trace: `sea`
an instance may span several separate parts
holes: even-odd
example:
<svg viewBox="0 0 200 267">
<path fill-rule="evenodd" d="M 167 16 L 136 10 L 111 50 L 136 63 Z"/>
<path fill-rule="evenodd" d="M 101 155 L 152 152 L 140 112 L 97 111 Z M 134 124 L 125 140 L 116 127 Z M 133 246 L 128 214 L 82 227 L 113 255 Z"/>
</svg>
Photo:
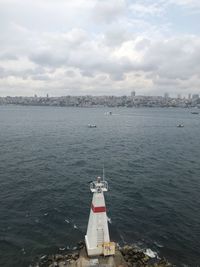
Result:
<svg viewBox="0 0 200 267">
<path fill-rule="evenodd" d="M 108 108 L 104 107 L 92 108 L 15 106 L 0 106 L 0 266 L 11 267 L 29 267 L 39 258 L 50 254 L 61 253 L 76 249 L 76 243 L 85 238 L 91 203 L 92 195 L 89 189 L 89 183 L 102 175 L 104 165 L 106 179 L 110 190 L 105 195 L 111 240 L 116 242 L 121 246 L 128 244 L 133 244 L 141 248 L 148 248 L 177 266 L 188 267 L 195 267 L 200 266 L 200 114 L 191 114 L 192 109 L 174 108 Z M 89 128 L 87 124 L 95 124 L 97 128 Z M 176 127 L 182 123 L 185 127 Z"/>
</svg>

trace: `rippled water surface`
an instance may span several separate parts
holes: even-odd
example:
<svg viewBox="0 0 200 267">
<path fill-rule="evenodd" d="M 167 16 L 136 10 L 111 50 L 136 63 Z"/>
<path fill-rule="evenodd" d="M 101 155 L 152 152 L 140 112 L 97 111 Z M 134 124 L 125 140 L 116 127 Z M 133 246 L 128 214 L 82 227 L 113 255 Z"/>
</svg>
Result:
<svg viewBox="0 0 200 267">
<path fill-rule="evenodd" d="M 111 219 L 110 230 L 112 239 L 122 244 L 126 243 L 135 243 L 143 247 L 148 247 L 157 252 L 179 266 L 196 266 L 200 265 L 200 115 L 191 115 L 191 110 L 181 109 L 140 109 L 73 108 L 1 106 L 0 112 L 0 266 L 12 267 L 14 266 L 27 267 L 36 256 L 59 251 L 59 248 L 73 248 L 79 240 L 83 239 L 86 230 L 91 198 L 89 190 L 89 182 L 102 173 L 102 167 L 104 163 L 110 191 L 106 195 L 106 201 L 108 209 L 108 215 Z M 87 124 L 96 124 L 98 128 L 88 128 Z M 180 129 L 175 126 L 179 123 L 183 123 L 185 127 Z M 113 111 L 113 116 L 105 115 L 105 111 Z"/>
</svg>

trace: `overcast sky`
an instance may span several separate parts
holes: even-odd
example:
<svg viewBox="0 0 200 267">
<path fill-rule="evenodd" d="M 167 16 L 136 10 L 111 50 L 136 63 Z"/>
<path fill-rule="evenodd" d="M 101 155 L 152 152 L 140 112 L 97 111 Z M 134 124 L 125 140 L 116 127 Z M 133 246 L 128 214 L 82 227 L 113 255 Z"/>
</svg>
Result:
<svg viewBox="0 0 200 267">
<path fill-rule="evenodd" d="M 186 95 L 190 93 L 200 93 L 200 0 L 88 0 L 0 0 L 0 96 L 15 95 L 31 96 L 35 94 L 42 97 L 48 93 L 50 96 L 73 95 L 83 95 L 87 94 L 94 95 L 128 95 L 134 89 L 136 94 L 155 95 L 163 95 L 166 91 L 172 96 L 179 94 Z"/>
</svg>

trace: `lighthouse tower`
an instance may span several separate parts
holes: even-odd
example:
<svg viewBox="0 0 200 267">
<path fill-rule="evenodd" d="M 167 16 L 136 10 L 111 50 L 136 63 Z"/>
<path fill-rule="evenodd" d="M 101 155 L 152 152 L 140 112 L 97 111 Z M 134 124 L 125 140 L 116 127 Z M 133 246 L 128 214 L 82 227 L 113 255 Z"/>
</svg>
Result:
<svg viewBox="0 0 200 267">
<path fill-rule="evenodd" d="M 102 255 L 107 256 L 116 254 L 115 253 L 115 243 L 111 242 L 110 241 L 107 218 L 105 202 L 104 196 L 104 192 L 108 191 L 108 185 L 106 181 L 101 179 L 101 177 L 97 177 L 97 180 L 90 183 L 90 189 L 93 194 L 92 202 L 91 207 L 88 225 L 87 229 L 87 233 L 85 237 L 85 240 L 88 256 Z"/>
</svg>

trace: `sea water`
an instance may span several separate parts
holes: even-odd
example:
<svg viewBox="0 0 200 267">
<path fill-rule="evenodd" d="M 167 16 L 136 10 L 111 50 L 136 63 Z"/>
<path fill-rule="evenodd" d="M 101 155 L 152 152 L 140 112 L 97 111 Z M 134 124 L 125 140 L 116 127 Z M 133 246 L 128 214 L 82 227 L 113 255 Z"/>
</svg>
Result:
<svg viewBox="0 0 200 267">
<path fill-rule="evenodd" d="M 187 109 L 147 108 L 87 108 L 0 106 L 0 266 L 12 267 L 16 266 L 23 267 L 28 266 L 37 257 L 41 257 L 48 254 L 75 248 L 78 241 L 84 239 L 88 220 L 92 195 L 89 190 L 89 182 L 102 174 L 103 164 L 105 167 L 105 175 L 109 185 L 109 192 L 105 193 L 111 239 L 122 245 L 131 243 L 143 248 L 150 249 L 178 266 L 200 266 L 200 115 L 191 114 L 191 110 Z M 87 124 L 95 124 L 98 128 L 88 128 Z M 184 124 L 184 128 L 178 128 L 176 124 Z M 113 115 L 108 115 L 110 110 Z"/>
</svg>

